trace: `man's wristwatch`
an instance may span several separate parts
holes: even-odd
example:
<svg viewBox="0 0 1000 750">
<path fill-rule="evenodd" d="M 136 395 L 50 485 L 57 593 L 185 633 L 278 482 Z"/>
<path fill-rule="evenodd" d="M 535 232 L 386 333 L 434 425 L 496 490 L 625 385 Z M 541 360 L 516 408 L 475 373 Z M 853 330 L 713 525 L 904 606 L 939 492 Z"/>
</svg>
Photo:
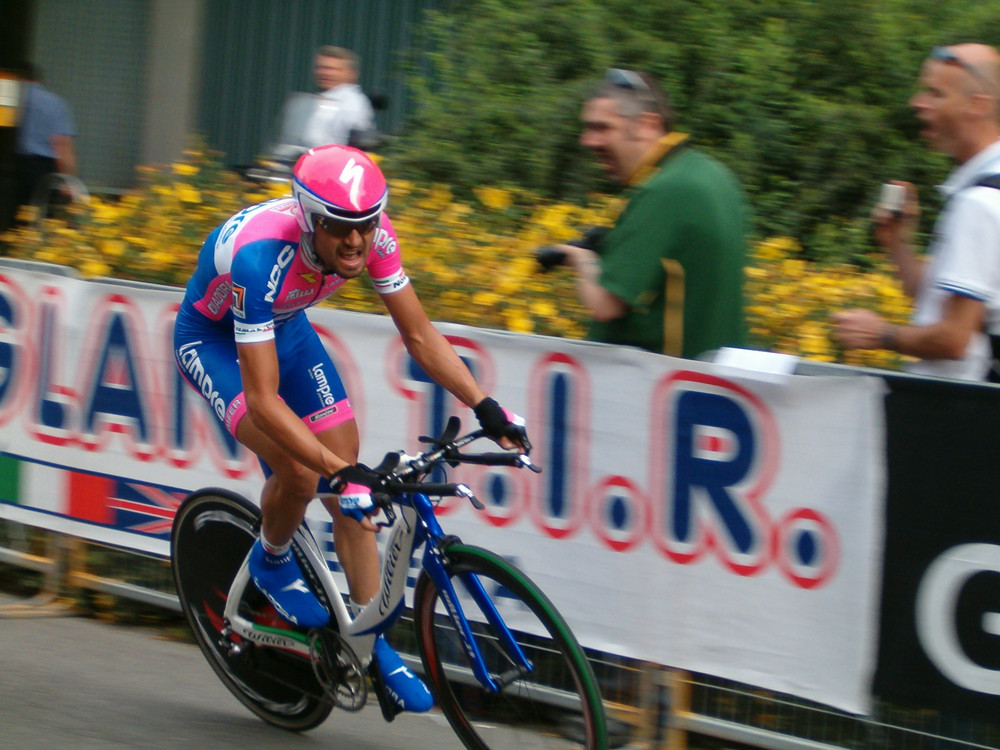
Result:
<svg viewBox="0 0 1000 750">
<path fill-rule="evenodd" d="M 879 340 L 880 344 L 880 348 L 891 351 L 895 351 L 897 340 L 898 326 L 891 324 L 887 324 L 881 329 Z"/>
</svg>

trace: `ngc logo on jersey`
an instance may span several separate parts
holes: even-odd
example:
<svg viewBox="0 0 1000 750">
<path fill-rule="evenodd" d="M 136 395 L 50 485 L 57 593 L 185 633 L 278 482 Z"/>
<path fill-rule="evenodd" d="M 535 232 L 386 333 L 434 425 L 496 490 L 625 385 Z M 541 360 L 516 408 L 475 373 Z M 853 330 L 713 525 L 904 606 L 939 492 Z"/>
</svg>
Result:
<svg viewBox="0 0 1000 750">
<path fill-rule="evenodd" d="M 291 263 L 295 253 L 295 245 L 288 244 L 280 251 L 272 268 L 267 283 L 268 292 L 265 295 L 265 301 L 269 303 L 274 303 L 281 281 L 284 269 Z"/>
<path fill-rule="evenodd" d="M 395 237 L 386 230 L 380 227 L 376 233 L 373 243 L 374 248 L 379 257 L 384 258 L 389 256 L 396 252 L 397 248 L 397 243 Z"/>
<path fill-rule="evenodd" d="M 310 371 L 311 376 L 317 383 L 316 392 L 324 405 L 329 406 L 335 404 L 335 399 L 330 386 L 322 364 L 316 364 Z"/>
</svg>

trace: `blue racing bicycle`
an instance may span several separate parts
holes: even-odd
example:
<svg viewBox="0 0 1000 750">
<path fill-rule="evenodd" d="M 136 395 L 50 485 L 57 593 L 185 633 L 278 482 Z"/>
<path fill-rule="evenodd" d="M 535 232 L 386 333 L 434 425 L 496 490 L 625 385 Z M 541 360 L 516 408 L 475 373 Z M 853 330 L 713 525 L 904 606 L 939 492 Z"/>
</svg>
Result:
<svg viewBox="0 0 1000 750">
<path fill-rule="evenodd" d="M 267 722 L 290 730 L 305 731 L 323 722 L 335 706 L 351 711 L 361 710 L 373 692 L 387 721 L 396 715 L 371 654 L 375 638 L 389 629 L 403 610 L 410 559 L 422 545 L 422 566 L 413 594 L 414 637 L 422 668 L 435 700 L 463 745 L 471 750 L 574 748 L 605 750 L 608 744 L 604 703 L 588 657 L 555 607 L 523 572 L 498 555 L 445 534 L 435 514 L 436 498 L 451 496 L 465 498 L 480 510 L 484 507 L 465 484 L 429 482 L 434 470 L 465 463 L 514 466 L 538 471 L 527 456 L 511 452 L 467 453 L 461 450 L 484 435 L 481 429 L 458 438 L 459 420 L 453 417 L 442 435 L 417 457 L 390 452 L 375 471 L 383 478 L 372 494 L 392 530 L 382 556 L 381 591 L 365 609 L 352 618 L 318 543 L 305 524 L 296 532 L 292 546 L 311 587 L 332 615 L 329 626 L 310 630 L 298 628 L 281 619 L 251 581 L 245 560 L 259 532 L 259 508 L 234 492 L 211 488 L 195 491 L 180 505 L 172 528 L 171 553 L 174 578 L 181 605 L 201 650 L 220 679 L 243 704 Z"/>
</svg>

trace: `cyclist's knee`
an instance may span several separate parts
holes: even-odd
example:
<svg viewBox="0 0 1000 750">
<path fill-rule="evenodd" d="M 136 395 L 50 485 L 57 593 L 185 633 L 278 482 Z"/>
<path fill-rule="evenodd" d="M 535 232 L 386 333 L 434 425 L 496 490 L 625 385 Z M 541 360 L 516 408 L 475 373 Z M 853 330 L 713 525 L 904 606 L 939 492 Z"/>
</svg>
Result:
<svg viewBox="0 0 1000 750">
<path fill-rule="evenodd" d="M 319 476 L 317 473 L 297 463 L 289 463 L 288 465 L 274 469 L 273 481 L 277 482 L 277 494 L 286 501 L 293 502 L 307 503 L 316 496 Z"/>
<path fill-rule="evenodd" d="M 329 503 L 324 503 L 331 516 L 333 527 L 333 534 L 340 539 L 357 538 L 371 537 L 371 533 L 363 528 L 360 522 L 346 515 L 341 511 L 335 498 Z"/>
</svg>

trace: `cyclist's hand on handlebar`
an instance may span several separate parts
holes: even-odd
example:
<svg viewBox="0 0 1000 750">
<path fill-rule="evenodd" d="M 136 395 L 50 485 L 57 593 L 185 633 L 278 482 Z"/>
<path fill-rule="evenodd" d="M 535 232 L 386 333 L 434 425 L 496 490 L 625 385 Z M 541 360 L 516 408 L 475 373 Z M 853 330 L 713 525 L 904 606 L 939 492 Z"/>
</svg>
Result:
<svg viewBox="0 0 1000 750">
<path fill-rule="evenodd" d="M 363 523 L 366 517 L 376 512 L 376 508 L 373 501 L 370 488 L 348 482 L 339 496 L 339 506 L 343 514 L 359 522 Z"/>
<path fill-rule="evenodd" d="M 365 525 L 366 517 L 375 513 L 377 509 L 373 501 L 371 489 L 382 481 L 381 477 L 363 464 L 356 464 L 347 466 L 335 473 L 329 480 L 331 491 L 339 495 L 339 506 L 343 514 Z"/>
<path fill-rule="evenodd" d="M 525 420 L 517 415 L 503 408 L 492 398 L 486 398 L 474 407 L 474 412 L 482 428 L 487 436 L 494 440 L 502 447 L 507 449 L 518 448 L 525 453 L 529 453 L 532 447 L 525 428 Z"/>
</svg>

